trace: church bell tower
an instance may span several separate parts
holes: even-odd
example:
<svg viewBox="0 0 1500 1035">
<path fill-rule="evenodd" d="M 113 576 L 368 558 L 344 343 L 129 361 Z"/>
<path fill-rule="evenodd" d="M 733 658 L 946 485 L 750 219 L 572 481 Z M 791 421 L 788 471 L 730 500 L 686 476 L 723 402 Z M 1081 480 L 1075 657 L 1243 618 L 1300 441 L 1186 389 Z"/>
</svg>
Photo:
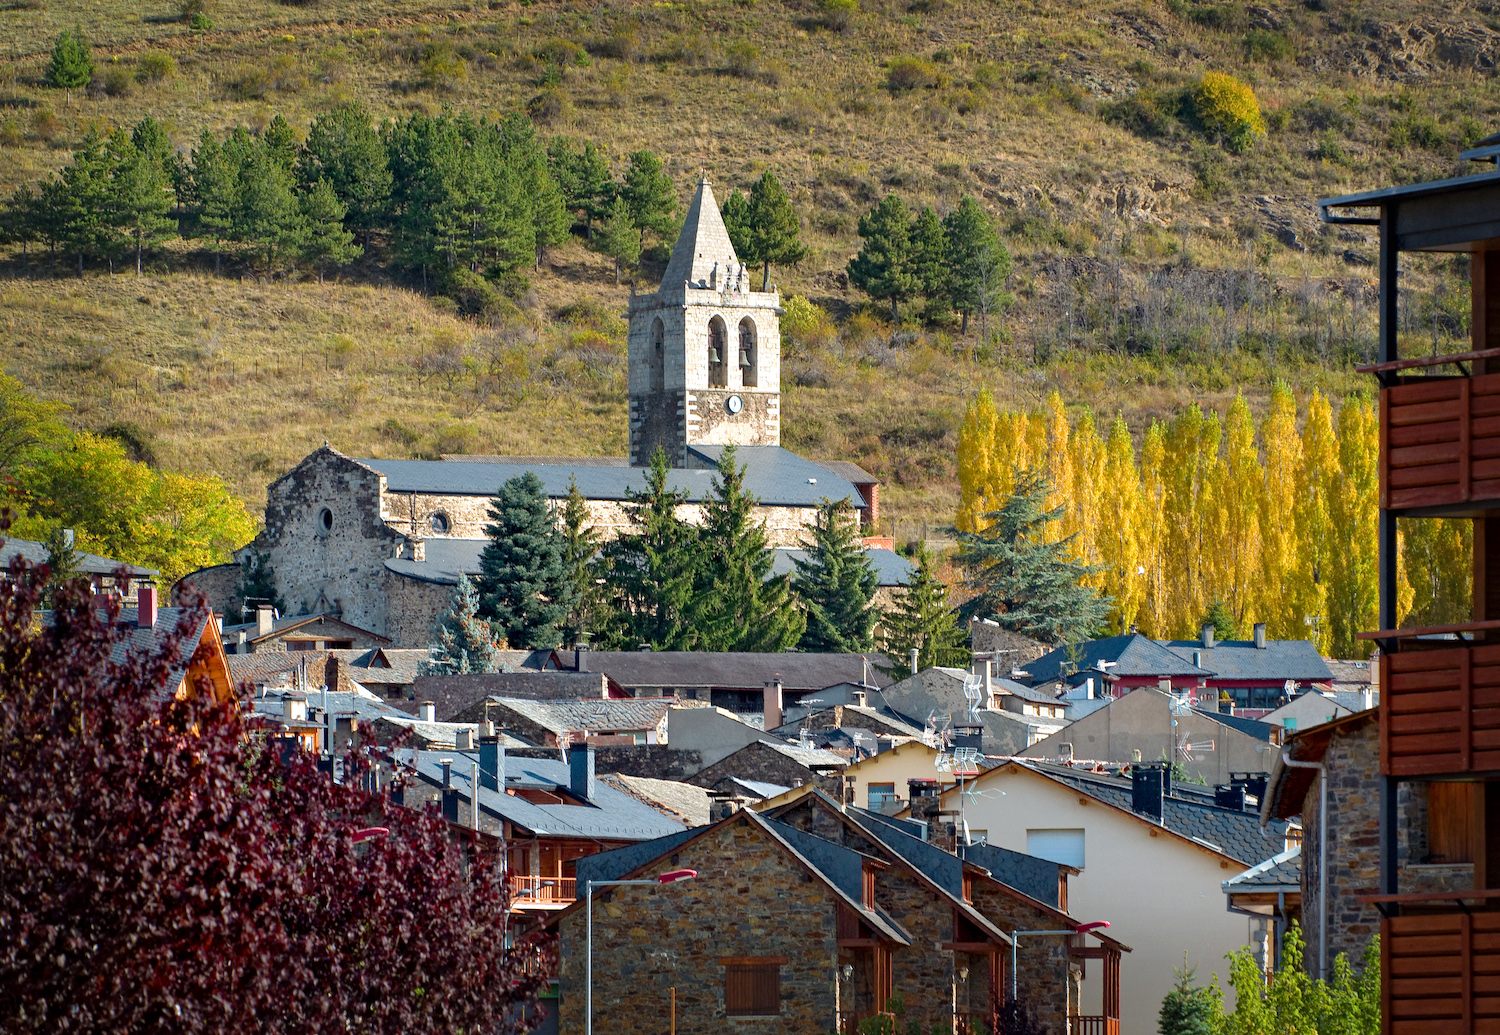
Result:
<svg viewBox="0 0 1500 1035">
<path fill-rule="evenodd" d="M 701 179 L 657 292 L 631 298 L 628 334 L 630 465 L 646 466 L 658 445 L 665 449 L 673 466 L 686 466 L 688 445 L 779 445 L 779 314 L 779 293 L 750 290 L 752 276 L 736 256 L 708 180 Z"/>
</svg>

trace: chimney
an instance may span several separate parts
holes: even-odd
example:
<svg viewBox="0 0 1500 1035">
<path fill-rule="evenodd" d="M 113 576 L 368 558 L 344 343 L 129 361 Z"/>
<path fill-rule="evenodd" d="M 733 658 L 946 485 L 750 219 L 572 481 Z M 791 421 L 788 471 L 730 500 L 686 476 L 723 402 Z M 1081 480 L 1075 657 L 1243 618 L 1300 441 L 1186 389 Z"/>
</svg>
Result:
<svg viewBox="0 0 1500 1035">
<path fill-rule="evenodd" d="M 496 734 L 494 723 L 488 720 L 485 720 L 479 723 L 479 734 L 480 738 L 489 737 L 494 737 Z"/>
<path fill-rule="evenodd" d="M 866 706 L 867 698 L 867 692 L 863 690 L 856 690 L 852 692 L 853 706 L 862 708 Z"/>
<path fill-rule="evenodd" d="M 288 694 L 282 697 L 282 714 L 287 720 L 301 722 L 307 719 L 307 697 L 302 694 Z"/>
<path fill-rule="evenodd" d="M 1257 649 L 1266 649 L 1266 623 L 1254 623 L 1253 630 L 1254 644 Z"/>
<path fill-rule="evenodd" d="M 267 636 L 272 632 L 274 610 L 268 605 L 259 605 L 256 611 L 256 638 Z"/>
<path fill-rule="evenodd" d="M 1160 692 L 1167 694 L 1172 694 L 1173 688 L 1170 677 L 1160 677 L 1158 683 L 1158 688 Z"/>
<path fill-rule="evenodd" d="M 572 749 L 567 753 L 570 769 L 570 790 L 574 797 L 591 802 L 595 791 L 595 752 L 591 745 Z"/>
<path fill-rule="evenodd" d="M 983 708 L 990 709 L 994 707 L 993 662 L 990 658 L 983 660 L 983 679 L 984 701 Z"/>
<path fill-rule="evenodd" d="M 504 791 L 505 750 L 498 735 L 482 736 L 479 743 L 480 784 L 481 788 L 496 791 Z"/>
<path fill-rule="evenodd" d="M 153 628 L 156 622 L 158 605 L 158 591 L 156 586 L 143 584 L 138 589 L 138 606 L 137 627 L 143 629 Z"/>
<path fill-rule="evenodd" d="M 1215 629 L 1213 623 L 1205 622 L 1201 628 L 1201 640 L 1203 648 L 1208 649 L 1214 648 L 1215 644 Z"/>
<path fill-rule="evenodd" d="M 782 725 L 782 681 L 778 678 L 772 681 L 765 683 L 763 703 L 764 729 L 768 731 L 778 728 Z"/>
<path fill-rule="evenodd" d="M 1238 783 L 1232 783 L 1228 785 L 1217 785 L 1215 789 L 1215 803 L 1217 807 L 1238 811 L 1244 811 L 1246 803 L 1246 788 L 1244 784 Z"/>
<path fill-rule="evenodd" d="M 1196 650 L 1193 653 L 1193 666 L 1201 669 L 1203 665 L 1202 651 Z"/>
<path fill-rule="evenodd" d="M 65 528 L 61 530 L 62 532 L 62 538 L 64 546 L 69 549 L 74 548 L 76 539 L 75 534 L 75 530 L 71 528 Z"/>
<path fill-rule="evenodd" d="M 581 673 L 587 671 L 587 666 L 584 649 L 580 647 L 575 647 L 575 670 Z"/>
<path fill-rule="evenodd" d="M 914 647 L 909 649 L 909 659 L 911 674 L 916 675 L 919 671 L 919 664 L 920 650 Z"/>
<path fill-rule="evenodd" d="M 435 702 L 429 700 L 421 702 L 419 706 L 419 720 L 423 722 L 435 722 Z"/>
<path fill-rule="evenodd" d="M 460 729 L 455 731 L 455 749 L 459 751 L 469 751 L 473 750 L 473 731 L 466 729 Z"/>
<path fill-rule="evenodd" d="M 1162 823 L 1167 785 L 1165 768 L 1153 765 L 1137 765 L 1132 768 L 1132 807 L 1134 812 L 1158 824 Z"/>
<path fill-rule="evenodd" d="M 457 823 L 459 811 L 459 792 L 452 784 L 452 759 L 445 758 L 440 760 L 443 770 L 442 811 L 444 819 L 451 823 Z"/>
</svg>

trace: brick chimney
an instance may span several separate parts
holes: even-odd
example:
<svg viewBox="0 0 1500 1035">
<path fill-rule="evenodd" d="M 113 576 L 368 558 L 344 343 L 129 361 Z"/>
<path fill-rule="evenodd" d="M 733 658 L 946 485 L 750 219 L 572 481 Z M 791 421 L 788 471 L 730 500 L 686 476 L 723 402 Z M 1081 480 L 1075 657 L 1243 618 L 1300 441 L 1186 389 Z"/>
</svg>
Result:
<svg viewBox="0 0 1500 1035">
<path fill-rule="evenodd" d="M 156 622 L 158 606 L 158 590 L 156 586 L 143 584 L 138 589 L 138 605 L 137 627 L 143 629 L 153 628 Z"/>
<path fill-rule="evenodd" d="M 778 728 L 782 725 L 782 683 L 779 677 L 774 680 L 764 684 L 763 712 L 764 718 L 764 729 L 768 731 Z"/>
</svg>

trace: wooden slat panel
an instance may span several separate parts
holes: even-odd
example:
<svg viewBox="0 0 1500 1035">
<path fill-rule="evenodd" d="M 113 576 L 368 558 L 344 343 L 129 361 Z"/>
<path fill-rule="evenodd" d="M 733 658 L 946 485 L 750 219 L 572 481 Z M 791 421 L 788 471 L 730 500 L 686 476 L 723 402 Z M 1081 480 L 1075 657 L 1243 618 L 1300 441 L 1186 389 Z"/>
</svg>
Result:
<svg viewBox="0 0 1500 1035">
<path fill-rule="evenodd" d="M 1459 378 L 1444 378 L 1415 382 L 1391 387 L 1387 390 L 1392 408 L 1413 406 L 1417 404 L 1435 401 L 1457 399 Z"/>
<path fill-rule="evenodd" d="M 1460 502 L 1456 483 L 1444 486 L 1429 486 L 1401 489 L 1392 488 L 1388 490 L 1386 507 L 1399 510 L 1447 506 Z"/>
<path fill-rule="evenodd" d="M 1394 917 L 1390 921 L 1390 936 L 1387 941 L 1408 936 L 1437 933 L 1457 934 L 1462 930 L 1459 916 L 1455 913 L 1443 914 L 1411 914 Z M 1404 954 L 1398 950 L 1393 950 L 1398 955 Z"/>
<path fill-rule="evenodd" d="M 1458 720 L 1456 714 L 1451 711 L 1442 712 L 1424 712 L 1393 717 L 1389 725 L 1391 734 L 1409 734 L 1447 731 L 1458 732 Z"/>
<path fill-rule="evenodd" d="M 1390 1014 L 1393 1019 L 1440 1018 L 1461 1017 L 1463 1012 L 1462 1002 L 1456 997 L 1452 999 L 1392 1000 L 1390 1004 Z"/>
<path fill-rule="evenodd" d="M 1471 494 L 1474 499 L 1481 500 L 1500 498 L 1500 479 L 1494 480 L 1483 480 L 1476 476 L 1471 483 Z"/>
<path fill-rule="evenodd" d="M 1500 397 L 1490 395 L 1486 396 L 1473 398 L 1470 411 L 1472 417 L 1487 417 L 1500 415 Z"/>
<path fill-rule="evenodd" d="M 1423 465 L 1457 462 L 1461 455 L 1462 435 L 1453 441 L 1397 448 L 1391 448 L 1389 463 L 1393 469 L 1400 469 Z"/>
<path fill-rule="evenodd" d="M 1500 478 L 1500 459 L 1485 459 L 1476 461 L 1472 465 L 1473 479 L 1493 479 Z"/>
<path fill-rule="evenodd" d="M 1473 416 L 1470 421 L 1471 435 L 1474 440 L 1493 438 L 1500 438 L 1500 417 L 1487 417 Z M 1471 412 L 1474 404 L 1471 402 Z"/>
<path fill-rule="evenodd" d="M 1437 423 L 1412 425 L 1407 427 L 1389 429 L 1388 441 L 1390 449 L 1394 451 L 1399 448 L 1442 442 L 1457 442 L 1459 437 L 1459 429 L 1456 421 L 1446 421 Z M 1500 435 L 1500 428 L 1495 432 Z"/>
<path fill-rule="evenodd" d="M 1406 689 L 1398 685 L 1388 685 L 1392 701 L 1392 716 L 1432 711 L 1447 711 L 1456 710 L 1461 704 L 1461 693 L 1458 689 L 1412 693 L 1402 692 Z"/>
<path fill-rule="evenodd" d="M 1460 667 L 1445 664 L 1420 671 L 1405 672 L 1394 674 L 1389 688 L 1397 694 L 1401 694 L 1424 690 L 1457 689 L 1460 685 L 1459 679 Z"/>
<path fill-rule="evenodd" d="M 1390 951 L 1394 957 L 1421 955 L 1430 956 L 1456 956 L 1461 950 L 1461 937 L 1458 932 L 1443 934 L 1421 934 L 1404 936 L 1393 940 Z"/>
<path fill-rule="evenodd" d="M 1458 732 L 1403 735 L 1391 735 L 1390 742 L 1393 756 L 1427 755 L 1462 750 L 1463 738 Z"/>
<path fill-rule="evenodd" d="M 1460 476 L 1459 463 L 1436 463 L 1414 468 L 1390 469 L 1388 477 L 1392 491 L 1409 488 L 1456 485 Z M 1500 465 L 1492 472 L 1482 475 L 1476 470 L 1476 476 L 1495 477 L 1500 476 Z"/>
<path fill-rule="evenodd" d="M 1495 395 L 1500 394 L 1500 374 L 1479 374 L 1468 379 L 1471 384 L 1471 390 L 1475 396 Z"/>
<path fill-rule="evenodd" d="M 1475 459 L 1490 458 L 1500 456 L 1500 437 L 1488 434 L 1481 437 L 1476 429 L 1471 428 L 1471 439 L 1469 455 Z M 1500 418 L 1492 418 L 1492 420 L 1500 420 Z"/>
<path fill-rule="evenodd" d="M 1460 1017 L 1452 1019 L 1422 1019 L 1418 1020 L 1392 1019 L 1390 1023 L 1390 1035 L 1475 1035 L 1465 1030 L 1463 1021 Z"/>
<path fill-rule="evenodd" d="M 1456 956 L 1413 956 L 1390 959 L 1390 973 L 1393 977 L 1412 978 L 1435 978 L 1458 975 L 1459 960 Z"/>
<path fill-rule="evenodd" d="M 1399 756 L 1394 753 L 1390 762 L 1389 775 L 1408 777 L 1414 777 L 1430 775 L 1448 775 L 1468 771 L 1463 767 L 1456 751 L 1438 754 Z"/>
<path fill-rule="evenodd" d="M 1456 975 L 1445 977 L 1412 977 L 1395 979 L 1390 984 L 1390 994 L 1393 999 L 1415 999 L 1428 997 L 1457 995 L 1462 992 L 1463 984 L 1462 977 Z"/>
<path fill-rule="evenodd" d="M 1465 648 L 1446 649 L 1385 655 L 1389 660 L 1392 673 L 1405 673 L 1440 668 L 1457 669 L 1460 663 L 1459 655 L 1465 652 Z"/>
<path fill-rule="evenodd" d="M 1452 395 L 1447 399 L 1435 402 L 1408 404 L 1392 403 L 1389 408 L 1388 423 L 1392 428 L 1452 421 L 1454 417 L 1453 401 L 1457 399 L 1456 385 Z M 1500 406 L 1496 406 L 1496 412 L 1500 412 Z"/>
</svg>

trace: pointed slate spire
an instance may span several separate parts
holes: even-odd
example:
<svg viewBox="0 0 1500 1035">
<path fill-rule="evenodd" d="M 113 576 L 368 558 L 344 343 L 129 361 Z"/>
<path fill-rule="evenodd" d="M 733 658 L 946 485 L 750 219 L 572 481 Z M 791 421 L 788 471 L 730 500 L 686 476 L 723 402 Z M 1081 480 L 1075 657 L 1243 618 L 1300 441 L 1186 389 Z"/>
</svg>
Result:
<svg viewBox="0 0 1500 1035">
<path fill-rule="evenodd" d="M 710 276 L 716 275 L 716 287 L 725 288 L 728 271 L 741 265 L 731 243 L 710 184 L 706 178 L 701 178 L 679 237 L 675 245 L 661 283 L 661 291 L 679 289 L 684 282 L 707 287 Z"/>
</svg>

